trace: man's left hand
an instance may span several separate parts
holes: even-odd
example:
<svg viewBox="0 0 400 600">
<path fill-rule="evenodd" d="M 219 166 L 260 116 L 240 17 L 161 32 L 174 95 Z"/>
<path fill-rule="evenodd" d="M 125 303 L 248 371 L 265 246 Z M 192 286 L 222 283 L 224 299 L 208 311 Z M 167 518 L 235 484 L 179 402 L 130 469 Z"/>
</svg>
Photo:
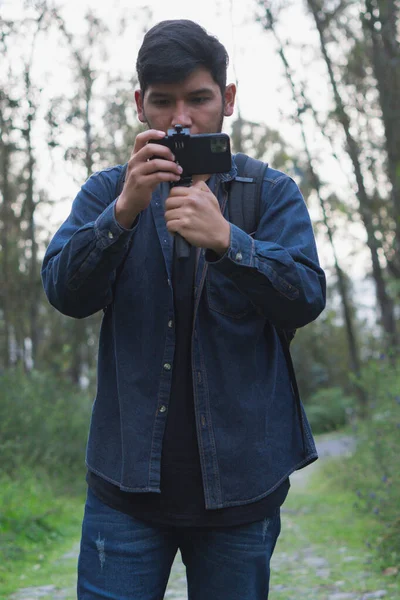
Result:
<svg viewBox="0 0 400 600">
<path fill-rule="evenodd" d="M 199 181 L 190 187 L 179 186 L 172 188 L 165 205 L 165 217 L 168 231 L 173 234 L 178 233 L 188 241 L 191 245 L 214 250 L 218 254 L 223 255 L 230 245 L 230 224 L 223 216 L 217 199 L 204 181 Z"/>
</svg>

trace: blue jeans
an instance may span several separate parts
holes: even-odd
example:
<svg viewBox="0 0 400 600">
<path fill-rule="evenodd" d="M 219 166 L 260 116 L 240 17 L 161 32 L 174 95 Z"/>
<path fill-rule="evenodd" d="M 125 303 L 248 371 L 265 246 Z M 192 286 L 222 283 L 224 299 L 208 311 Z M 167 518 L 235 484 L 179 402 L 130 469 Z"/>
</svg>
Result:
<svg viewBox="0 0 400 600">
<path fill-rule="evenodd" d="M 189 600 L 266 600 L 268 596 L 271 557 L 280 531 L 280 510 L 272 517 L 247 525 L 209 529 L 156 526 L 131 517 L 105 505 L 89 489 L 84 514 L 81 545 L 78 567 L 78 600 L 162 600 L 176 553 L 180 550 L 186 569 Z"/>
</svg>

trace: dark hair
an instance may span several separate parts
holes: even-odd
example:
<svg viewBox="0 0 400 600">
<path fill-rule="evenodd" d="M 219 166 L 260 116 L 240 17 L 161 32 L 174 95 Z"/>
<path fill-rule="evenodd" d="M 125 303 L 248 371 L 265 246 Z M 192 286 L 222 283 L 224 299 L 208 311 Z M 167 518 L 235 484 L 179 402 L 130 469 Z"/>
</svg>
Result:
<svg viewBox="0 0 400 600">
<path fill-rule="evenodd" d="M 136 65 L 139 82 L 143 94 L 148 86 L 155 83 L 173 83 L 183 81 L 196 69 L 200 67 L 206 68 L 220 88 L 223 96 L 226 87 L 227 69 L 229 58 L 225 48 L 216 37 L 208 34 L 205 29 L 195 22 L 188 20 L 167 20 L 159 23 L 150 29 L 146 34 L 139 52 Z"/>
</svg>

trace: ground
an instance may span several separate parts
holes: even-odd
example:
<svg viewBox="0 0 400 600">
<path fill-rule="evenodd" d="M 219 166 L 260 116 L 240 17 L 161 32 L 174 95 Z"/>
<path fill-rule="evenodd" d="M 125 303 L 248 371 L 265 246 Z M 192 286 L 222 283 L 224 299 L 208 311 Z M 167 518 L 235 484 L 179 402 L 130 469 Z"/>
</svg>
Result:
<svg viewBox="0 0 400 600">
<path fill-rule="evenodd" d="M 359 540 L 353 543 L 351 537 L 343 535 L 344 528 L 356 526 L 351 521 L 351 507 L 347 507 L 349 518 L 341 507 L 332 507 L 328 500 L 324 505 L 312 503 L 307 484 L 311 478 L 316 478 L 329 457 L 336 457 L 351 451 L 354 442 L 350 437 L 334 436 L 320 440 L 317 444 L 321 459 L 309 467 L 295 473 L 291 478 L 292 487 L 287 501 L 282 508 L 282 530 L 271 565 L 271 581 L 270 600 L 371 600 L 381 598 L 388 600 L 400 600 L 400 589 L 398 579 L 377 574 L 376 569 L 372 569 L 372 558 L 367 547 L 360 546 Z M 52 579 L 46 585 L 22 588 L 6 600 L 72 600 L 76 599 L 75 586 L 75 569 L 78 547 L 77 542 L 70 552 L 62 555 L 54 566 Z M 171 574 L 165 598 L 171 600 L 187 600 L 184 566 L 177 555 Z M 332 540 L 332 531 L 337 532 Z M 330 538 L 326 538 L 328 529 Z"/>
</svg>

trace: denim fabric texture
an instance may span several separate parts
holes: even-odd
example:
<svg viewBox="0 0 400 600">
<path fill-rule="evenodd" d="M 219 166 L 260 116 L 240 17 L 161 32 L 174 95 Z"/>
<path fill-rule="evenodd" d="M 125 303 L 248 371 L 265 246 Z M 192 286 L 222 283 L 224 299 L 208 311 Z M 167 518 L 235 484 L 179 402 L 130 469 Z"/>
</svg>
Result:
<svg viewBox="0 0 400 600">
<path fill-rule="evenodd" d="M 270 561 L 280 530 L 280 513 L 278 508 L 274 516 L 246 525 L 216 529 L 198 528 L 183 529 L 178 527 L 154 526 L 115 510 L 102 503 L 89 488 L 84 516 L 78 570 L 78 600 L 96 600 L 103 598 L 118 600 L 161 600 L 164 595 L 173 561 L 179 547 L 186 570 L 189 600 L 265 600 L 268 596 L 270 572 Z"/>
<path fill-rule="evenodd" d="M 221 258 L 210 250 L 202 250 L 198 259 L 195 278 L 195 303 L 192 338 L 192 360 L 195 412 L 206 509 L 214 509 L 251 503 L 268 495 L 294 471 L 315 460 L 317 455 L 311 431 L 304 412 L 305 447 L 304 451 L 298 417 L 283 352 L 274 326 L 289 329 L 302 327 L 317 317 L 325 306 L 325 276 L 319 265 L 312 227 L 304 200 L 296 183 L 282 172 L 268 168 L 265 174 L 261 199 L 262 216 L 257 231 L 251 236 L 231 223 L 230 247 Z M 88 468 L 125 491 L 140 492 L 159 492 L 162 443 L 168 411 L 175 345 L 174 310 L 171 281 L 173 239 L 166 228 L 163 203 L 168 195 L 168 185 L 160 185 L 154 193 L 149 207 L 140 214 L 130 230 L 121 228 L 114 215 L 116 185 L 122 169 L 121 165 L 94 173 L 83 186 L 74 201 L 70 215 L 52 239 L 44 258 L 42 276 L 45 290 L 51 303 L 64 314 L 80 319 L 104 309 L 99 345 L 97 394 L 94 402 L 86 458 Z M 225 217 L 229 220 L 228 182 L 236 176 L 234 160 L 232 170 L 216 177 L 215 193 Z"/>
</svg>

